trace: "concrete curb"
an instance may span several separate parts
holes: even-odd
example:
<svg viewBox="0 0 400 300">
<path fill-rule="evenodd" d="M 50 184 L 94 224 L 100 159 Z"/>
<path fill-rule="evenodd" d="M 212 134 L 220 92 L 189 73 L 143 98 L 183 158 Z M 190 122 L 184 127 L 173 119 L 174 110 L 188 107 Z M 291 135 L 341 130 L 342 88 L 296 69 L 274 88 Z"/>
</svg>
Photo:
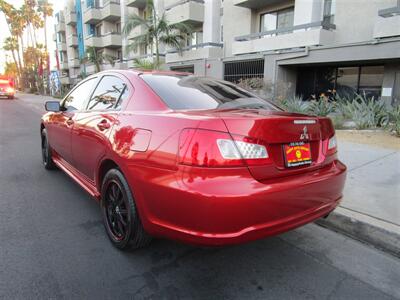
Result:
<svg viewBox="0 0 400 300">
<path fill-rule="evenodd" d="M 335 211 L 330 214 L 328 218 L 315 221 L 318 225 L 340 232 L 353 238 L 373 246 L 383 251 L 400 258 L 400 226 L 354 211 L 343 207 L 338 207 Z"/>
</svg>

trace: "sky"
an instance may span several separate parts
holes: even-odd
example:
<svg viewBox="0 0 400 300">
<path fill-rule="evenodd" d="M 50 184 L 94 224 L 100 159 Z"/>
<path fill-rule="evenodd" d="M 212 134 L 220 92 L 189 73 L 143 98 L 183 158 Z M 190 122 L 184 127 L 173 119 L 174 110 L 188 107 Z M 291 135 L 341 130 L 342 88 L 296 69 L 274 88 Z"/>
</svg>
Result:
<svg viewBox="0 0 400 300">
<path fill-rule="evenodd" d="M 8 55 L 10 60 L 12 60 L 11 54 L 10 52 L 6 53 L 2 48 L 3 46 L 3 42 L 6 37 L 10 36 L 4 16 L 4 14 L 0 12 L 0 30 L 5 31 L 5 34 L 0 34 L 0 74 L 4 72 L 4 65 Z M 47 18 L 47 35 L 49 51 L 50 55 L 51 67 L 53 69 L 56 63 L 54 53 L 56 47 L 55 43 L 52 39 L 54 31 L 54 18 Z M 49 2 L 53 4 L 54 13 L 55 13 L 63 9 L 64 5 L 64 0 L 49 0 Z M 5 0 L 9 3 L 13 5 L 18 8 L 23 4 L 24 0 Z M 44 34 L 42 28 L 38 34 L 38 39 L 44 42 Z"/>
</svg>

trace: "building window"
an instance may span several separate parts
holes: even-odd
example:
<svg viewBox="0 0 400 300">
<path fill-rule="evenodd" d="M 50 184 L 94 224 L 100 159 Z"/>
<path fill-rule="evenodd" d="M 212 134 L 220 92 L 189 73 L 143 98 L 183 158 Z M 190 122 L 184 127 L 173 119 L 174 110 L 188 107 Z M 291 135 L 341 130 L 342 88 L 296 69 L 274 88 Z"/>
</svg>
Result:
<svg viewBox="0 0 400 300">
<path fill-rule="evenodd" d="M 224 65 L 224 79 L 228 81 L 234 82 L 238 82 L 241 80 L 252 78 L 264 78 L 264 59 L 257 59 L 255 60 L 240 61 L 230 62 L 226 62 Z"/>
<path fill-rule="evenodd" d="M 323 20 L 325 23 L 332 24 L 334 23 L 334 18 L 336 7 L 336 0 L 326 0 L 324 1 L 323 14 Z"/>
<path fill-rule="evenodd" d="M 96 34 L 95 33 L 96 29 L 94 24 L 88 24 L 88 35 L 92 36 Z"/>
<path fill-rule="evenodd" d="M 119 34 L 121 33 L 121 22 L 117 22 L 115 25 L 115 32 Z"/>
<path fill-rule="evenodd" d="M 186 42 L 187 46 L 194 46 L 203 43 L 203 32 L 201 31 L 193 31 L 188 37 Z"/>
<path fill-rule="evenodd" d="M 335 88 L 338 94 L 344 96 L 351 96 L 358 92 L 359 69 L 359 67 L 342 67 L 337 69 L 336 85 Z"/>
<path fill-rule="evenodd" d="M 363 66 L 361 68 L 359 84 L 359 93 L 365 93 L 369 97 L 379 98 L 381 91 L 383 81 L 384 71 L 384 66 Z"/>
<path fill-rule="evenodd" d="M 122 50 L 117 50 L 117 57 L 118 61 L 122 61 Z"/>
<path fill-rule="evenodd" d="M 273 12 L 266 13 L 261 15 L 260 22 L 260 32 L 271 31 L 279 29 L 283 29 L 293 27 L 294 21 L 294 6 L 289 8 Z"/>
<path fill-rule="evenodd" d="M 170 69 L 171 71 L 182 72 L 192 73 L 193 75 L 194 71 L 194 65 L 190 65 L 186 66 L 174 66 L 170 67 Z"/>
<path fill-rule="evenodd" d="M 323 93 L 328 95 L 335 90 L 338 95 L 342 97 L 352 98 L 356 93 L 361 94 L 365 94 L 369 98 L 373 97 L 376 99 L 380 97 L 383 80 L 384 68 L 383 66 L 361 66 L 349 67 L 323 67 L 299 68 L 297 72 L 297 86 L 296 93 L 306 99 L 318 98 Z"/>
<path fill-rule="evenodd" d="M 102 24 L 98 24 L 95 28 L 95 36 L 96 36 L 100 37 L 102 34 Z"/>
</svg>

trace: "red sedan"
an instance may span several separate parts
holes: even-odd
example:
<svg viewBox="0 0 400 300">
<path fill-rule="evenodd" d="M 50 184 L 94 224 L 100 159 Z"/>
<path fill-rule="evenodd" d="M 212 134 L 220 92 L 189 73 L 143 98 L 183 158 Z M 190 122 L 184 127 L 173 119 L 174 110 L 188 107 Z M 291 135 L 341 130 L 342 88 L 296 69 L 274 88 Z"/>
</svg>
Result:
<svg viewBox="0 0 400 300">
<path fill-rule="evenodd" d="M 346 176 L 346 167 L 338 160 L 335 134 L 331 119 L 284 112 L 276 106 L 229 82 L 179 73 L 122 71 L 109 71 L 96 74 L 80 82 L 61 102 L 51 101 L 46 103 L 47 113 L 43 116 L 40 127 L 43 162 L 46 169 L 60 168 L 100 202 L 106 231 L 113 244 L 121 249 L 142 247 L 149 243 L 152 237 L 164 237 L 204 245 L 224 245 L 243 242 L 281 233 L 308 223 L 327 215 L 337 206 L 341 198 Z"/>
</svg>

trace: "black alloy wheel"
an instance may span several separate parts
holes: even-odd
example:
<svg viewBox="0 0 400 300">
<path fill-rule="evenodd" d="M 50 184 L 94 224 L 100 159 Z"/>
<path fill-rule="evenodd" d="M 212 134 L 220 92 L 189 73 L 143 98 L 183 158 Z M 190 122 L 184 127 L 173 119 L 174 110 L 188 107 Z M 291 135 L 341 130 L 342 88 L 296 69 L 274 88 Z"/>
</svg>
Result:
<svg viewBox="0 0 400 300">
<path fill-rule="evenodd" d="M 108 236 L 113 245 L 119 249 L 124 250 L 141 248 L 147 246 L 151 240 L 151 236 L 146 233 L 143 227 L 134 199 L 127 181 L 122 173 L 119 169 L 110 169 L 104 177 L 101 190 L 101 203 L 103 222 Z"/>
<path fill-rule="evenodd" d="M 48 140 L 47 133 L 46 129 L 43 129 L 41 135 L 41 145 L 42 161 L 45 168 L 45 169 L 50 170 L 56 169 L 56 166 L 53 161 L 52 156 L 52 151 L 49 144 Z"/>
</svg>

